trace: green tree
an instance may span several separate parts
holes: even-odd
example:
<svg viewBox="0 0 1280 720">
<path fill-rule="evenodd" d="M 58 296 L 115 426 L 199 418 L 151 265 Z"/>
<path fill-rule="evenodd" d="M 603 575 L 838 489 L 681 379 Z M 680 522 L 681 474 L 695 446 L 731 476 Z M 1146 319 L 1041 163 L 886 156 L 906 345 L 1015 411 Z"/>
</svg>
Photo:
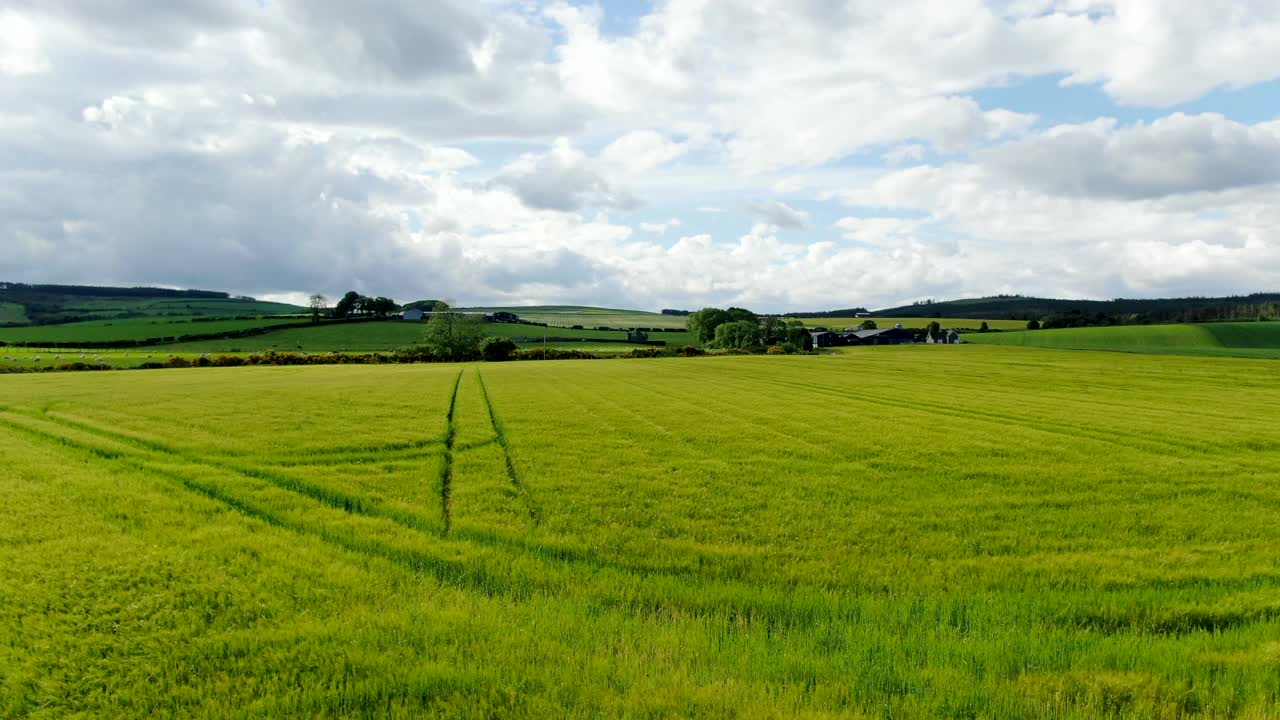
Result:
<svg viewBox="0 0 1280 720">
<path fill-rule="evenodd" d="M 978 331 L 984 333 L 989 332 L 990 329 L 987 321 L 983 321 Z"/>
<path fill-rule="evenodd" d="M 1038 320 L 1033 319 L 1027 322 L 1027 330 L 1038 330 L 1042 327 Z"/>
<path fill-rule="evenodd" d="M 879 329 L 875 321 L 870 319 L 867 319 L 862 322 L 860 326 L 862 330 L 870 330 Z"/>
<path fill-rule="evenodd" d="M 760 316 L 759 321 L 762 334 L 765 338 L 776 337 L 786 337 L 788 329 L 787 323 L 783 318 L 776 316 Z"/>
<path fill-rule="evenodd" d="M 327 308 L 327 298 L 322 294 L 317 293 L 310 296 L 309 301 L 309 306 L 313 323 L 319 323 L 322 312 Z"/>
<path fill-rule="evenodd" d="M 353 312 L 357 310 L 357 305 L 362 298 L 356 291 L 348 291 L 337 303 L 334 310 L 335 317 L 347 317 Z"/>
<path fill-rule="evenodd" d="M 927 330 L 929 334 L 934 335 L 941 333 L 941 327 L 939 322 L 935 320 L 929 323 Z"/>
<path fill-rule="evenodd" d="M 714 340 L 717 328 L 722 324 L 729 321 L 730 317 L 727 311 L 717 308 L 707 307 L 692 313 L 687 318 L 686 325 L 699 346 L 706 346 Z"/>
<path fill-rule="evenodd" d="M 438 302 L 435 306 L 425 331 L 424 344 L 431 352 L 439 357 L 452 360 L 464 360 L 478 357 L 485 334 L 478 315 L 452 311 L 446 303 Z"/>
<path fill-rule="evenodd" d="M 725 349 L 738 349 L 745 350 L 756 349 L 762 345 L 763 338 L 759 323 L 751 320 L 741 320 L 720 324 L 716 329 L 714 341 L 714 346 Z"/>
</svg>

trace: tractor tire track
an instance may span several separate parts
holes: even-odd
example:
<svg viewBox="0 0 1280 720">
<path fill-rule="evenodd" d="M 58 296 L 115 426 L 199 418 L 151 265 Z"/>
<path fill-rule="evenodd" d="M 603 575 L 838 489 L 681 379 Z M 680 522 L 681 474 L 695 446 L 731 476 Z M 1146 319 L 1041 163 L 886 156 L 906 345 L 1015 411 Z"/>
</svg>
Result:
<svg viewBox="0 0 1280 720">
<path fill-rule="evenodd" d="M 445 456 L 440 470 L 439 485 L 443 523 L 442 536 L 448 536 L 452 529 L 452 491 L 454 450 L 456 438 L 456 428 L 455 417 L 458 395 L 462 377 L 466 369 L 462 369 L 458 374 L 453 385 L 446 421 L 446 429 L 444 441 L 445 447 Z"/>
<path fill-rule="evenodd" d="M 530 520 L 535 527 L 541 525 L 542 519 L 542 510 L 526 483 L 522 479 L 514 461 L 504 426 L 495 409 L 480 371 L 476 368 L 476 374 L 481 394 L 487 409 L 490 422 L 495 434 L 495 439 L 503 452 L 508 479 L 526 507 Z"/>
</svg>

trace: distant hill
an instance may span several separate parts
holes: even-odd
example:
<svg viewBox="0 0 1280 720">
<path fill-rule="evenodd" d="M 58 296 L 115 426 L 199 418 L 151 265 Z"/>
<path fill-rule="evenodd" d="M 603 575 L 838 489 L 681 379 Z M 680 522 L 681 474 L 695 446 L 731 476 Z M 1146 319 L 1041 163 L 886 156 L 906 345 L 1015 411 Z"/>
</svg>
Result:
<svg viewBox="0 0 1280 720">
<path fill-rule="evenodd" d="M 154 317 L 235 317 L 285 314 L 305 312 L 306 308 L 282 303 L 262 302 L 246 297 L 235 297 L 226 292 L 140 287 L 114 287 L 0 282 L 0 325 L 49 325 L 94 320 Z"/>
<path fill-rule="evenodd" d="M 1043 320 L 1047 318 L 1063 325 L 1171 323 L 1178 322 L 1203 322 L 1219 320 L 1248 320 L 1280 317 L 1280 293 L 1258 293 L 1244 296 L 1150 299 L 1078 300 L 1029 297 L 1011 295 L 922 303 L 883 309 L 871 313 L 872 317 L 980 318 L 1017 320 Z"/>
</svg>

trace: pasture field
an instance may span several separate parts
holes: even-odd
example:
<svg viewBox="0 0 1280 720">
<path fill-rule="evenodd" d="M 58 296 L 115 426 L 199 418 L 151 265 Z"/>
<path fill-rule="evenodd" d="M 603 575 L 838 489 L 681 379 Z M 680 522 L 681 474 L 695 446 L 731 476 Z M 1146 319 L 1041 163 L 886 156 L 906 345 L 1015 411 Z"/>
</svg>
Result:
<svg viewBox="0 0 1280 720">
<path fill-rule="evenodd" d="M 209 298 L 177 298 L 83 297 L 67 296 L 67 300 L 62 307 L 62 313 L 71 315 L 111 314 L 125 312 L 139 312 L 154 316 L 218 316 L 294 314 L 307 312 L 307 308 L 288 304 L 264 301 Z"/>
<path fill-rule="evenodd" d="M 986 321 L 991 330 L 1025 330 L 1027 321 L 1009 320 L 954 318 L 899 317 L 866 317 L 862 318 L 850 317 L 841 318 L 831 317 L 805 317 L 800 319 L 806 327 L 826 327 L 831 329 L 856 328 L 859 324 L 868 320 L 874 320 L 879 328 L 890 328 L 899 322 L 908 328 L 926 328 L 931 322 L 938 321 L 943 329 L 971 329 L 976 330 Z"/>
<path fill-rule="evenodd" d="M 0 376 L 0 452 L 5 462 L 0 511 L 0 716 L 373 717 L 513 717 L 1278 718 L 1280 710 L 1280 364 L 1255 360 L 1082 353 L 970 345 L 854 348 L 832 355 L 450 365 L 274 367 Z"/>
<path fill-rule="evenodd" d="M 153 317 L 98 320 L 64 324 L 41 326 L 0 328 L 0 342 L 54 343 L 141 340 L 160 337 L 174 337 L 183 335 L 219 333 L 291 323 L 303 321 L 300 317 L 279 316 L 244 320 L 224 319 L 193 321 L 193 317 L 177 318 L 159 318 Z"/>
<path fill-rule="evenodd" d="M 96 349 L 64 349 L 54 350 L 31 348 L 0 347 L 0 368 L 11 367 L 22 369 L 49 367 L 67 363 L 83 362 L 94 365 L 106 365 L 114 369 L 135 368 L 145 363 L 164 363 L 170 356 L 181 357 L 187 360 L 196 360 L 202 353 L 182 352 L 170 352 L 167 348 L 155 349 L 138 348 L 129 350 L 115 349 L 106 350 Z"/>
<path fill-rule="evenodd" d="M 319 352 L 324 351 L 366 352 L 388 351 L 421 342 L 426 324 L 390 320 L 369 322 L 323 324 L 312 327 L 288 328 L 253 336 L 169 344 L 154 347 L 156 351 L 221 353 L 228 352 L 262 352 L 270 350 Z"/>
<path fill-rule="evenodd" d="M 392 350 L 421 342 L 426 329 L 425 323 L 387 321 L 286 329 L 249 337 L 169 344 L 154 347 L 155 351 L 178 352 L 260 352 L 274 349 L 282 350 L 369 352 Z M 543 327 L 522 324 L 484 323 L 483 328 L 487 335 L 506 337 L 542 337 Z M 591 339 L 606 338 L 625 339 L 625 332 L 618 331 L 576 330 L 571 328 L 545 328 L 549 336 Z M 688 332 L 657 332 L 650 335 L 652 340 L 665 340 L 674 347 L 693 343 Z M 523 346 L 542 346 L 540 341 L 536 343 L 518 343 Z M 623 344 L 617 347 L 628 350 L 636 346 Z M 575 348 L 584 349 L 575 343 Z"/>
<path fill-rule="evenodd" d="M 491 313 L 502 311 L 515 313 L 522 319 L 534 322 L 545 322 L 553 326 L 569 328 L 573 325 L 582 325 L 586 328 L 605 326 L 611 328 L 626 329 L 636 327 L 653 327 L 682 329 L 686 327 L 686 317 L 665 315 L 646 311 L 576 306 L 514 306 L 503 307 L 463 308 L 469 310 Z"/>
<path fill-rule="evenodd" d="M 1272 358 L 1280 358 L 1280 323 L 1253 322 L 1249 323 L 1226 323 L 1072 328 L 1005 333 L 965 334 L 964 341 L 973 343 L 1079 350 L 1105 350 L 1122 352 Z"/>
</svg>

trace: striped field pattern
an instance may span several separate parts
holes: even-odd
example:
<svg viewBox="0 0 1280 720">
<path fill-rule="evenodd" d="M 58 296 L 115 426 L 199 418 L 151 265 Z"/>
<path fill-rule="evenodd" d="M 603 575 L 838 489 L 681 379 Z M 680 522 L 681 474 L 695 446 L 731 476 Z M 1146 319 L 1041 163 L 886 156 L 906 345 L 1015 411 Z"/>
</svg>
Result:
<svg viewBox="0 0 1280 720">
<path fill-rule="evenodd" d="M 1280 702 L 1280 365 L 1263 360 L 1133 355 L 976 346 L 851 348 L 836 355 L 393 366 L 264 367 L 0 376 L 0 567 L 0 717 L 136 716 L 233 717 L 528 717 L 1271 718 Z"/>
</svg>

